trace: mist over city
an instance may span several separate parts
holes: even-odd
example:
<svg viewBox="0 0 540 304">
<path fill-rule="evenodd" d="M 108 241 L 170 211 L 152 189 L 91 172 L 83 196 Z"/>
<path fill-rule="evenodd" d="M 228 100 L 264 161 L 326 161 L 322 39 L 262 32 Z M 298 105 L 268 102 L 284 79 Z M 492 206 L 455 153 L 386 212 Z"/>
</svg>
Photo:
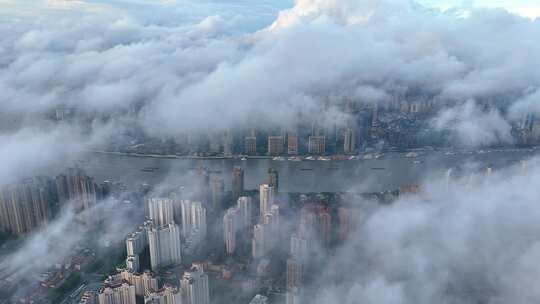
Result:
<svg viewBox="0 0 540 304">
<path fill-rule="evenodd" d="M 540 5 L 534 0 L 97 0 L 0 0 L 0 303 L 69 304 L 432 304 L 540 303 L 540 76 Z"/>
</svg>

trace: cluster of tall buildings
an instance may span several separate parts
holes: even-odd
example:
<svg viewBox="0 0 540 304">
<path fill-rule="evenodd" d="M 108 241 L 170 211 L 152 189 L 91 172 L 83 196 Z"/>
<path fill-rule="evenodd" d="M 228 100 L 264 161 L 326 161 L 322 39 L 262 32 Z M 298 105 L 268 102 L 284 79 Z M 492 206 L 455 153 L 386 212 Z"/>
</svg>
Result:
<svg viewBox="0 0 540 304">
<path fill-rule="evenodd" d="M 292 234 L 290 238 L 290 253 L 286 263 L 286 289 L 287 287 L 286 300 L 286 304 L 299 304 L 302 296 L 302 289 L 306 273 L 312 266 L 313 259 L 317 257 L 317 253 L 324 251 L 330 244 L 332 224 L 331 222 L 332 218 L 329 209 L 319 204 L 307 204 L 300 210 L 300 214 L 297 232 Z"/>
<path fill-rule="evenodd" d="M 271 156 L 308 154 L 319 155 L 323 155 L 329 153 L 338 153 L 351 154 L 356 153 L 358 149 L 357 144 L 359 141 L 359 133 L 353 123 L 348 123 L 346 127 L 337 128 L 332 132 L 314 124 L 311 129 L 311 133 L 299 135 L 298 131 L 283 131 L 278 135 L 257 135 L 254 130 L 247 136 L 244 137 L 243 153 L 249 155 L 265 154 Z M 266 142 L 260 140 L 260 136 L 266 139 Z"/>
<path fill-rule="evenodd" d="M 41 176 L 27 179 L 0 187 L 0 230 L 17 235 L 27 234 L 46 225 L 68 205 L 79 215 L 82 221 L 89 222 L 96 219 L 95 214 L 89 214 L 92 208 L 103 195 L 103 188 L 95 184 L 92 178 L 86 175 L 81 168 L 70 168 L 67 175 L 60 175 L 55 178 Z"/>
<path fill-rule="evenodd" d="M 109 277 L 103 284 L 96 297 L 89 293 L 80 301 L 86 304 L 138 304 L 137 298 L 144 299 L 145 304 L 210 304 L 208 277 L 204 271 L 202 265 L 194 264 L 184 272 L 179 282 L 177 287 L 170 284 L 165 284 L 159 289 L 157 279 L 149 272 L 145 272 L 141 274 L 134 273 L 127 270 L 123 270 L 118 274 Z"/>
</svg>

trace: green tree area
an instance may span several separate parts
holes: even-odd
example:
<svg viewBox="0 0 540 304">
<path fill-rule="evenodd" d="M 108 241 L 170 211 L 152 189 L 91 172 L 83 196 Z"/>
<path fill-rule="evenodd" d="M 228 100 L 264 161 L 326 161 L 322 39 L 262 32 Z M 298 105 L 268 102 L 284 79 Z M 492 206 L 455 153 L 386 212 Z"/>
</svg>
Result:
<svg viewBox="0 0 540 304">
<path fill-rule="evenodd" d="M 66 278 L 62 285 L 56 288 L 49 290 L 48 295 L 49 300 L 53 303 L 58 303 L 67 296 L 67 294 L 76 288 L 81 284 L 81 274 L 77 272 L 73 272 Z"/>
</svg>

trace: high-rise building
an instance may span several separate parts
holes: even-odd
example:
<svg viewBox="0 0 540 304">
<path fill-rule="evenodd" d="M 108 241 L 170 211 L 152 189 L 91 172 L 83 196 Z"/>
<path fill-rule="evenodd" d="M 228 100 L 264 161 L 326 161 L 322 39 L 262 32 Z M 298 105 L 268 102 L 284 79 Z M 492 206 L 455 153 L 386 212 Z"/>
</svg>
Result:
<svg viewBox="0 0 540 304">
<path fill-rule="evenodd" d="M 227 128 L 224 135 L 223 152 L 225 156 L 232 156 L 233 154 L 233 134 L 232 130 L 228 129 Z"/>
<path fill-rule="evenodd" d="M 223 224 L 224 238 L 225 246 L 227 254 L 231 255 L 235 253 L 236 247 L 236 236 L 238 229 L 240 216 L 239 215 L 239 208 L 229 208 L 223 217 Z"/>
<path fill-rule="evenodd" d="M 361 214 L 359 208 L 354 208 L 338 207 L 338 221 L 339 219 L 338 235 L 340 240 L 345 240 L 349 237 L 350 233 L 355 231 L 359 224 Z"/>
<path fill-rule="evenodd" d="M 224 183 L 223 178 L 216 176 L 214 176 L 211 180 L 211 200 L 212 204 L 211 208 L 215 211 L 219 211 L 222 209 L 222 205 L 224 194 Z"/>
<path fill-rule="evenodd" d="M 254 232 L 252 242 L 252 254 L 253 258 L 259 258 L 263 257 L 266 253 L 265 238 L 265 225 L 261 224 L 258 224 L 254 226 Z"/>
<path fill-rule="evenodd" d="M 326 150 L 326 145 L 325 138 L 324 134 L 319 136 L 310 136 L 309 139 L 308 148 L 308 152 L 311 154 L 320 155 L 325 154 Z"/>
<path fill-rule="evenodd" d="M 257 140 L 255 136 L 248 136 L 250 137 L 245 137 L 244 148 L 244 150 L 245 154 L 250 155 L 256 155 L 257 153 Z"/>
<path fill-rule="evenodd" d="M 291 290 L 295 287 L 301 287 L 302 285 L 303 269 L 303 262 L 300 261 L 294 258 L 290 258 L 288 259 L 287 260 L 287 278 L 286 282 L 287 290 Z"/>
<path fill-rule="evenodd" d="M 148 201 L 149 218 L 152 220 L 157 227 L 162 227 L 167 225 L 171 223 L 175 223 L 174 219 L 174 215 L 173 200 L 169 198 L 150 198 Z"/>
<path fill-rule="evenodd" d="M 126 247 L 128 256 L 132 255 L 136 255 L 142 252 L 148 244 L 147 233 L 152 226 L 153 225 L 152 221 L 145 221 L 144 224 L 138 227 L 137 231 L 129 234 L 126 239 Z"/>
<path fill-rule="evenodd" d="M 261 222 L 264 218 L 264 217 L 270 210 L 271 205 L 273 205 L 274 201 L 275 189 L 269 185 L 267 184 L 261 184 L 260 187 L 259 196 L 260 194 L 260 216 Z"/>
<path fill-rule="evenodd" d="M 287 132 L 287 153 L 290 155 L 296 155 L 299 153 L 298 148 L 298 137 L 297 133 L 293 132 L 289 132 L 288 134 Z"/>
<path fill-rule="evenodd" d="M 131 285 L 123 280 L 113 280 L 110 279 L 106 280 L 103 286 L 100 290 L 98 296 L 99 304 L 136 304 L 136 300 L 135 287 Z"/>
<path fill-rule="evenodd" d="M 208 276 L 204 272 L 202 266 L 194 264 L 188 271 L 185 271 L 180 283 L 182 294 L 183 299 L 182 304 L 209 304 L 209 293 Z"/>
<path fill-rule="evenodd" d="M 151 269 L 155 271 L 161 267 L 181 263 L 181 252 L 180 229 L 176 224 L 168 224 L 167 226 L 158 228 L 153 227 L 148 232 L 148 240 L 150 252 Z"/>
<path fill-rule="evenodd" d="M 163 288 L 154 292 L 148 293 L 145 297 L 144 304 L 182 304 L 182 296 L 181 291 L 177 288 L 166 284 Z"/>
<path fill-rule="evenodd" d="M 242 167 L 236 166 L 233 168 L 232 175 L 232 196 L 233 202 L 238 200 L 238 199 L 242 194 L 243 196 L 244 188 L 244 171 Z"/>
<path fill-rule="evenodd" d="M 321 205 L 305 205 L 300 212 L 299 236 L 308 240 L 308 247 L 311 249 L 313 246 L 309 245 L 310 241 L 318 240 L 322 246 L 328 246 L 330 242 L 331 230 L 331 216 L 328 209 Z"/>
<path fill-rule="evenodd" d="M 281 136 L 269 136 L 268 139 L 268 155 L 275 156 L 283 154 L 283 137 Z"/>
<path fill-rule="evenodd" d="M 304 238 L 300 236 L 296 233 L 291 234 L 290 247 L 290 253 L 292 257 L 299 261 L 304 262 L 308 258 L 309 254 L 309 250 L 308 243 L 307 239 Z"/>
<path fill-rule="evenodd" d="M 252 197 L 243 196 L 239 198 L 238 199 L 237 203 L 237 207 L 239 214 L 239 219 L 240 217 L 239 224 L 240 228 L 244 229 L 252 226 Z"/>
<path fill-rule="evenodd" d="M 274 189 L 274 193 L 278 193 L 279 191 L 279 175 L 277 170 L 275 169 L 270 168 L 268 171 L 267 176 L 267 184 Z"/>
<path fill-rule="evenodd" d="M 199 240 L 205 239 L 207 231 L 206 213 L 206 209 L 203 207 L 201 202 L 195 202 L 187 200 L 181 201 L 182 219 L 182 230 L 184 237 L 188 237 L 194 235 L 192 234 L 197 234 Z"/>
<path fill-rule="evenodd" d="M 346 128 L 344 132 L 344 153 L 349 154 L 354 153 L 356 148 L 356 133 L 355 129 L 351 128 Z"/>
</svg>

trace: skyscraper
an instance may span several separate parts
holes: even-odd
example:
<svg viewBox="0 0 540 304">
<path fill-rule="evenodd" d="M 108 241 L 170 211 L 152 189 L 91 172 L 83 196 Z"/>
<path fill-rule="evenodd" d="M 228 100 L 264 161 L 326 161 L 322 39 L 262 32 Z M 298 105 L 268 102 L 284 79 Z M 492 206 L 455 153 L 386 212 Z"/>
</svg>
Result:
<svg viewBox="0 0 540 304">
<path fill-rule="evenodd" d="M 180 283 L 182 292 L 182 297 L 183 299 L 182 304 L 210 304 L 209 295 L 208 276 L 204 272 L 202 266 L 194 264 L 188 271 L 185 271 Z"/>
<path fill-rule="evenodd" d="M 193 235 L 194 233 L 198 234 L 199 241 L 205 239 L 207 231 L 206 213 L 206 209 L 203 207 L 201 202 L 195 202 L 187 200 L 181 201 L 182 219 L 182 232 L 185 238 Z"/>
<path fill-rule="evenodd" d="M 297 155 L 299 151 L 298 150 L 298 136 L 296 132 L 290 132 L 288 133 L 287 134 L 287 153 L 290 155 Z"/>
<path fill-rule="evenodd" d="M 308 241 L 304 238 L 303 238 L 296 233 L 291 234 L 290 243 L 290 253 L 292 257 L 299 261 L 304 262 L 307 258 L 309 254 L 309 252 Z"/>
<path fill-rule="evenodd" d="M 261 221 L 263 220 L 265 215 L 269 212 L 270 207 L 274 202 L 275 189 L 269 185 L 267 184 L 261 184 L 260 187 L 259 196 L 260 194 L 260 217 Z"/>
<path fill-rule="evenodd" d="M 155 271 L 161 267 L 181 263 L 181 252 L 180 229 L 176 224 L 168 224 L 167 226 L 158 228 L 151 228 L 148 232 L 148 240 L 150 252 L 151 269 Z"/>
<path fill-rule="evenodd" d="M 148 201 L 149 218 L 152 220 L 157 227 L 162 227 L 167 225 L 170 223 L 175 223 L 174 218 L 173 200 L 168 198 L 150 198 Z"/>
<path fill-rule="evenodd" d="M 302 283 L 303 271 L 303 262 L 300 261 L 292 257 L 292 258 L 287 259 L 287 278 L 286 282 L 287 290 L 291 290 L 295 287 L 301 287 Z"/>
<path fill-rule="evenodd" d="M 240 220 L 239 221 L 240 228 L 244 229 L 248 227 L 251 227 L 252 223 L 252 197 L 243 196 L 239 198 L 238 197 L 237 206 Z"/>
<path fill-rule="evenodd" d="M 283 137 L 281 136 L 269 136 L 268 139 L 268 152 L 267 154 L 271 156 L 275 156 L 283 154 Z"/>
<path fill-rule="evenodd" d="M 349 237 L 350 233 L 355 231 L 359 224 L 361 214 L 359 208 L 354 208 L 338 207 L 338 216 L 339 224 L 338 231 L 339 239 L 343 241 Z"/>
<path fill-rule="evenodd" d="M 244 171 L 242 167 L 236 166 L 233 168 L 232 175 L 232 196 L 233 202 L 238 200 L 238 199 L 242 194 L 243 196 L 244 188 Z"/>
<path fill-rule="evenodd" d="M 265 238 L 265 226 L 262 224 L 258 224 L 254 226 L 254 232 L 252 242 L 252 255 L 255 259 L 263 257 L 266 253 Z"/>
<path fill-rule="evenodd" d="M 323 135 L 319 135 L 321 136 L 310 136 L 309 139 L 308 148 L 308 152 L 311 154 L 320 155 L 325 154 L 326 150 L 325 136 Z"/>
<path fill-rule="evenodd" d="M 144 248 L 148 245 L 147 232 L 153 225 L 153 221 L 146 221 L 143 225 L 139 226 L 139 228 L 134 232 L 127 235 L 126 242 L 127 255 L 136 255 L 143 251 Z"/>
<path fill-rule="evenodd" d="M 354 153 L 354 152 L 356 148 L 356 131 L 352 128 L 346 128 L 344 132 L 344 153 L 349 154 Z"/>
<path fill-rule="evenodd" d="M 223 224 L 224 238 L 225 246 L 227 254 L 231 255 L 235 253 L 236 247 L 236 236 L 238 229 L 240 216 L 239 215 L 239 209 L 235 208 L 229 208 L 223 217 Z"/>
<path fill-rule="evenodd" d="M 256 137 L 252 136 L 248 136 L 250 137 L 245 137 L 244 148 L 244 150 L 245 154 L 250 155 L 256 155 L 257 153 L 257 145 L 256 141 L 257 141 Z"/>
<path fill-rule="evenodd" d="M 320 242 L 322 246 L 328 246 L 330 242 L 331 230 L 331 216 L 329 210 L 325 207 L 321 205 L 305 205 L 300 212 L 300 222 L 298 231 L 301 238 L 308 240 L 308 246 L 311 250 L 313 247 L 309 243 L 316 240 Z"/>
<path fill-rule="evenodd" d="M 211 208 L 215 211 L 220 211 L 222 208 L 222 204 L 224 193 L 224 183 L 223 178 L 222 178 L 218 176 L 213 176 L 211 180 L 211 200 L 212 204 Z"/>
<path fill-rule="evenodd" d="M 271 168 L 268 170 L 267 177 L 267 184 L 274 189 L 274 193 L 278 193 L 279 191 L 279 175 L 277 170 Z"/>
</svg>

